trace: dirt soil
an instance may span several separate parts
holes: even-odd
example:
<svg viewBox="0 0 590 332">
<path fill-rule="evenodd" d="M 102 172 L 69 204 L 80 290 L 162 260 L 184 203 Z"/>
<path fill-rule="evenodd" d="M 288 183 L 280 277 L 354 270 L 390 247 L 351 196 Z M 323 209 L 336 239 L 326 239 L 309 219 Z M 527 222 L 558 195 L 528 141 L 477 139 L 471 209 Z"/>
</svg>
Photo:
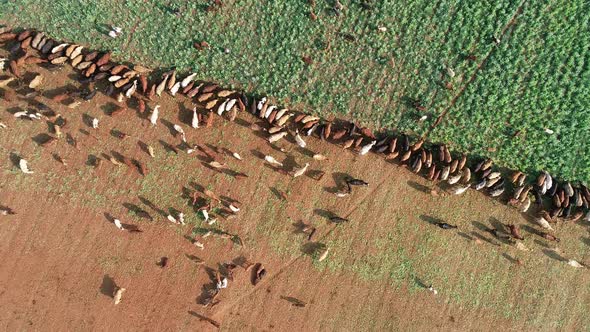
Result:
<svg viewBox="0 0 590 332">
<path fill-rule="evenodd" d="M 421 178 L 372 154 L 362 157 L 312 137 L 306 150 L 285 141 L 274 146 L 248 127 L 257 120 L 245 113 L 233 124 L 217 117 L 213 128 L 190 129 L 187 124 L 192 107 L 187 99 L 164 96 L 156 102 L 162 106 L 160 124 L 152 129 L 145 116 L 133 110 L 115 117 L 108 116 L 117 102 L 102 94 L 72 110 L 49 99 L 67 85 L 77 86 L 75 73 L 68 68 L 56 70 L 30 66 L 28 70 L 42 73 L 46 78 L 40 95 L 26 98 L 22 85 L 29 76 L 9 87 L 21 91 L 10 101 L 0 100 L 0 120 L 9 127 L 0 133 L 2 162 L 0 204 L 13 208 L 18 214 L 0 217 L 0 326 L 5 330 L 159 330 L 172 331 L 217 330 L 212 321 L 218 322 L 222 330 L 456 330 L 524 330 L 530 328 L 523 322 L 516 323 L 491 311 L 456 304 L 441 292 L 437 297 L 424 289 L 417 291 L 393 285 L 389 278 L 365 279 L 345 268 L 325 268 L 306 251 L 306 235 L 295 233 L 293 224 L 303 220 L 317 227 L 314 243 L 330 243 L 332 238 L 350 239 L 350 247 L 332 250 L 326 260 L 340 255 L 347 266 L 376 252 L 369 240 L 396 227 L 397 216 L 411 216 L 403 224 L 423 231 L 433 227 L 418 217 L 463 205 L 468 215 L 472 208 L 484 216 L 494 215 L 506 220 L 524 220 L 517 212 L 480 194 L 471 192 L 463 197 L 439 197 L 430 195 L 431 185 Z M 217 227 L 242 238 L 242 247 L 224 238 L 197 237 L 205 246 L 202 251 L 193 244 L 194 228 L 209 226 L 198 219 L 189 194 L 210 188 L 225 201 L 235 199 L 241 203 L 241 210 L 235 217 L 219 218 Z M 224 156 L 219 157 L 232 169 L 249 175 L 241 180 L 206 166 L 204 153 L 169 152 L 168 144 L 179 145 L 181 140 L 173 135 L 171 123 L 184 123 L 188 142 L 240 152 L 243 162 Z M 33 100 L 42 102 L 69 120 L 63 131 L 77 140 L 77 149 L 64 138 L 51 146 L 39 146 L 38 135 L 52 132 L 47 121 L 16 120 L 10 113 L 31 107 Z M 227 289 L 221 290 L 216 306 L 203 306 L 221 263 L 261 262 L 268 273 L 255 287 L 251 282 L 251 271 L 238 266 Z M 263 154 L 271 154 L 284 160 L 287 169 L 310 161 L 312 173 L 295 179 L 264 164 Z M 345 175 L 353 175 L 369 181 L 369 188 L 356 188 L 350 197 L 336 198 L 333 193 Z M 144 177 L 133 167 L 112 165 L 103 155 L 116 152 L 147 164 L 148 175 Z M 184 212 L 190 219 L 187 226 L 174 225 L 165 218 L 170 207 Z M 111 215 L 141 228 L 141 234 L 119 231 L 110 220 Z M 14 165 L 14 154 L 27 159 L 34 174 L 22 175 Z M 466 250 L 478 250 L 472 241 L 442 232 L 440 236 L 450 236 Z M 352 220 L 348 225 L 336 226 L 326 219 L 332 213 Z M 129 211 L 138 206 L 151 214 L 153 222 L 137 217 Z M 113 305 L 114 285 L 125 288 L 121 304 Z M 100 118 L 99 130 L 91 129 L 86 122 L 88 116 Z M 155 147 L 156 159 L 149 158 L 142 143 Z M 316 162 L 309 157 L 317 151 L 330 159 Z M 123 140 L 113 136 L 112 128 L 131 135 Z M 501 267 L 511 274 L 514 264 L 503 260 Z M 166 268 L 156 265 L 164 255 L 169 260 Z M 285 298 L 296 298 L 306 305 L 298 307 Z M 66 167 L 52 157 L 55 153 L 68 162 Z M 412 252 L 414 237 L 403 240 Z M 457 217 L 457 223 L 468 225 L 468 217 Z M 99 167 L 94 166 L 94 158 L 103 159 Z M 327 174 L 316 181 L 319 169 Z M 279 192 L 284 192 L 289 202 L 283 202 Z"/>
</svg>

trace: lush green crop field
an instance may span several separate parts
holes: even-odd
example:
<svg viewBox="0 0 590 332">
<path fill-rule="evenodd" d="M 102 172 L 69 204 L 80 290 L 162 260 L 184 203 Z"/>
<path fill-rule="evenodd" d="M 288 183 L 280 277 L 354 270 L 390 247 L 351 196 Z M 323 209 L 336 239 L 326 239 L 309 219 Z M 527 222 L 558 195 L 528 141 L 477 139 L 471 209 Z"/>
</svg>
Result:
<svg viewBox="0 0 590 332">
<path fill-rule="evenodd" d="M 590 36 L 590 4 L 586 1 L 571 1 L 565 6 L 559 2 L 551 1 L 546 3 L 527 3 L 515 24 L 506 32 L 505 39 L 491 55 L 485 67 L 446 116 L 446 121 L 433 132 L 431 138 L 444 141 L 452 141 L 459 149 L 493 157 L 512 167 L 529 170 L 550 169 L 570 179 L 590 179 L 590 142 Z M 552 130 L 554 134 L 546 134 L 545 128 Z M 496 151 L 488 151 L 489 147 Z"/>
<path fill-rule="evenodd" d="M 152 0 L 104 1 L 5 1 L 1 3 L 0 20 L 13 25 L 39 28 L 56 37 L 114 50 L 118 58 L 150 65 L 198 70 L 202 79 L 211 79 L 262 94 L 268 94 L 287 105 L 316 112 L 326 116 L 351 117 L 373 127 L 409 131 L 419 135 L 430 134 L 431 140 L 448 142 L 456 149 L 494 157 L 500 164 L 530 170 L 547 169 L 569 179 L 590 180 L 589 156 L 584 156 L 590 136 L 588 91 L 589 85 L 590 6 L 584 0 L 519 2 L 506 0 L 490 2 L 464 1 L 374 1 L 372 10 L 363 9 L 359 1 L 340 1 L 346 6 L 339 17 L 330 9 L 334 1 L 317 0 L 314 7 L 305 1 L 224 1 L 224 6 L 216 12 L 206 12 L 207 1 L 160 1 Z M 110 23 L 124 28 L 123 37 L 112 39 L 105 35 Z M 197 52 L 191 44 L 203 39 L 213 48 Z M 409 105 L 409 100 L 421 100 L 427 110 L 420 112 Z M 428 130 L 441 114 L 445 118 L 434 131 Z M 310 66 L 302 61 L 303 56 L 309 56 L 313 62 Z M 493 43 L 492 35 L 502 40 L 498 46 Z M 312 9 L 319 19 L 311 20 L 309 14 Z M 417 121 L 423 114 L 430 117 L 424 122 Z M 555 135 L 545 134 L 544 127 L 553 130 Z"/>
</svg>

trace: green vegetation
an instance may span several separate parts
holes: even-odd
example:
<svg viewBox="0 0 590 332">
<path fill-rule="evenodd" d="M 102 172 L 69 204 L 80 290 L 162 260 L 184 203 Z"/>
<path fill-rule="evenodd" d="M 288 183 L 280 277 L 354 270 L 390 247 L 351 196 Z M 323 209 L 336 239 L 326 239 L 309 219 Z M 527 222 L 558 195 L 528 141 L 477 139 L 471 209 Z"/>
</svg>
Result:
<svg viewBox="0 0 590 332">
<path fill-rule="evenodd" d="M 590 73 L 587 63 L 590 40 L 590 6 L 584 0 L 519 2 L 504 0 L 486 3 L 469 1 L 373 1 L 371 10 L 364 9 L 358 1 L 342 1 L 346 9 L 338 17 L 331 8 L 334 1 L 317 0 L 314 8 L 304 1 L 226 1 L 218 11 L 206 11 L 209 1 L 101 0 L 87 2 L 22 0 L 3 2 L 0 20 L 12 25 L 38 28 L 56 37 L 114 51 L 118 59 L 155 66 L 197 70 L 201 79 L 210 79 L 276 98 L 278 102 L 324 115 L 354 118 L 375 128 L 396 129 L 424 136 L 439 115 L 446 114 L 446 120 L 432 132 L 431 139 L 451 144 L 455 149 L 493 157 L 502 165 L 529 170 L 546 169 L 568 179 L 590 180 L 589 158 L 582 153 L 587 150 L 590 133 L 588 94 Z M 106 36 L 110 23 L 122 27 L 125 34 L 115 40 Z M 191 44 L 206 40 L 212 48 L 198 52 Z M 417 112 L 410 103 L 420 99 L 426 110 Z M 495 47 L 492 36 L 500 37 L 501 43 Z M 311 66 L 303 62 L 303 56 L 312 58 Z M 544 127 L 555 131 L 554 135 L 544 134 Z M 417 121 L 423 114 L 430 117 L 424 122 Z M 312 10 L 318 20 L 309 18 Z"/>
<path fill-rule="evenodd" d="M 590 68 L 588 64 L 590 57 L 590 4 L 586 1 L 571 1 L 566 4 L 551 1 L 547 2 L 529 2 L 524 5 L 523 12 L 507 31 L 505 39 L 491 55 L 485 67 L 447 115 L 446 121 L 433 132 L 432 139 L 453 142 L 458 149 L 501 160 L 504 165 L 529 171 L 541 169 L 551 170 L 569 179 L 590 180 L 590 156 L 587 152 L 590 147 L 590 98 Z M 545 132 L 546 128 L 555 132 L 550 135 Z"/>
</svg>

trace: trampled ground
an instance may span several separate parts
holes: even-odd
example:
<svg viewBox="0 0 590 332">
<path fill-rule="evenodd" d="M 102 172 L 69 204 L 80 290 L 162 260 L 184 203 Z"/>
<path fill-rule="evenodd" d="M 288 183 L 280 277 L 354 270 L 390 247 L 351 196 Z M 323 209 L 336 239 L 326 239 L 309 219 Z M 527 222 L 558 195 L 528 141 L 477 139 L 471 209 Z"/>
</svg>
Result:
<svg viewBox="0 0 590 332">
<path fill-rule="evenodd" d="M 244 113 L 234 124 L 217 118 L 214 127 L 193 130 L 184 125 L 189 142 L 239 152 L 244 160 L 224 158 L 231 169 L 249 174 L 247 179 L 238 179 L 203 166 L 203 154 L 174 153 L 165 147 L 180 142 L 170 131 L 170 123 L 186 123 L 190 103 L 182 98 L 160 97 L 161 120 L 156 129 L 134 111 L 110 118 L 113 100 L 101 94 L 73 110 L 47 99 L 67 84 L 77 86 L 74 73 L 65 68 L 52 72 L 33 66 L 27 70 L 44 74 L 46 81 L 36 99 L 69 120 L 63 131 L 77 140 L 77 149 L 64 138 L 45 148 L 36 144 L 40 134 L 49 132 L 47 122 L 18 120 L 11 115 L 32 101 L 19 94 L 13 102 L 0 99 L 0 118 L 9 127 L 0 131 L 1 189 L 0 204 L 11 206 L 19 214 L 2 217 L 0 225 L 0 286 L 0 322 L 5 329 L 191 330 L 213 326 L 200 320 L 200 315 L 221 322 L 221 329 L 283 330 L 352 329 L 444 329 L 583 330 L 590 326 L 590 293 L 588 269 L 572 269 L 561 259 L 571 258 L 588 263 L 590 243 L 586 224 L 558 225 L 560 255 L 551 250 L 555 245 L 533 234 L 536 228 L 526 216 L 473 190 L 462 196 L 432 196 L 431 183 L 373 154 L 362 157 L 315 139 L 308 139 L 308 152 L 285 140 L 279 143 L 287 152 L 279 152 L 248 127 L 256 119 Z M 249 282 L 249 274 L 238 267 L 234 279 L 219 297 L 221 303 L 211 308 L 202 307 L 202 295 L 219 264 L 237 259 L 263 263 L 269 273 L 256 287 Z M 199 218 L 187 194 L 205 189 L 241 202 L 243 211 L 210 227 Z M 530 252 L 524 252 L 495 239 L 481 229 L 501 222 L 521 224 Z M 294 179 L 265 166 L 260 154 L 271 154 L 289 166 L 311 162 L 311 169 L 327 173 L 320 181 L 307 176 Z M 147 164 L 148 176 L 142 177 L 136 170 L 103 160 L 99 167 L 92 166 L 94 158 L 115 152 Z M 369 188 L 356 188 L 351 196 L 338 198 L 332 193 L 346 174 L 368 180 Z M 224 238 L 208 237 L 202 240 L 206 249 L 198 249 L 189 241 L 204 229 L 222 230 L 241 237 L 242 247 Z M 105 217 L 105 213 L 140 227 L 144 233 L 130 234 L 119 230 Z M 297 230 L 298 221 L 311 222 L 318 230 L 312 245 Z M 164 218 L 170 208 L 185 211 L 187 226 L 174 225 Z M 113 306 L 110 280 L 127 289 L 120 305 Z M 13 153 L 27 159 L 34 174 L 24 175 L 15 167 Z M 459 231 L 445 231 L 430 224 L 437 219 L 459 225 Z M 322 263 L 309 248 L 325 245 L 331 251 Z M 329 212 L 351 219 L 338 227 L 326 219 Z M 101 119 L 97 131 L 84 122 L 85 115 Z M 294 297 L 307 304 L 299 309 L 280 297 Z M 156 157 L 151 159 L 138 142 L 154 146 Z M 328 155 L 329 161 L 312 161 L 310 151 Z M 169 264 L 164 270 L 155 265 L 161 256 L 169 257 Z M 112 129 L 131 135 L 123 141 L 111 134 Z M 435 297 L 423 286 L 432 283 L 440 293 Z M 138 209 L 148 211 L 154 221 L 139 217 Z M 67 161 L 67 167 L 52 159 L 55 152 Z M 282 201 L 275 190 L 286 193 L 289 202 Z M 198 266 L 194 255 L 205 262 Z"/>
<path fill-rule="evenodd" d="M 500 165 L 529 172 L 547 170 L 565 180 L 590 181 L 590 158 L 586 153 L 590 139 L 590 103 L 590 70 L 588 66 L 590 39 L 590 8 L 587 1 L 492 1 L 341 1 L 345 8 L 340 15 L 334 15 L 332 0 L 302 1 L 223 1 L 223 7 L 213 11 L 206 11 L 212 1 L 102 0 L 88 2 L 23 0 L 3 3 L 0 20 L 15 26 L 38 28 L 54 37 L 112 50 L 120 61 L 130 61 L 158 67 L 172 67 L 197 71 L 200 78 L 224 83 L 252 93 L 268 95 L 287 107 L 311 111 L 327 117 L 335 116 L 353 119 L 377 129 L 405 131 L 447 144 L 454 150 L 493 158 Z M 122 38 L 112 39 L 106 36 L 110 23 L 122 27 L 124 32 Z M 212 49 L 197 52 L 191 44 L 207 40 Z M 411 106 L 411 100 L 420 100 L 426 110 L 418 111 Z M 302 57 L 309 57 L 313 63 L 306 66 Z M 422 122 L 417 121 L 423 114 L 429 118 Z M 311 11 L 318 17 L 311 20 Z M 493 36 L 501 42 L 496 46 Z M 548 128 L 555 134 L 545 134 Z"/>
</svg>

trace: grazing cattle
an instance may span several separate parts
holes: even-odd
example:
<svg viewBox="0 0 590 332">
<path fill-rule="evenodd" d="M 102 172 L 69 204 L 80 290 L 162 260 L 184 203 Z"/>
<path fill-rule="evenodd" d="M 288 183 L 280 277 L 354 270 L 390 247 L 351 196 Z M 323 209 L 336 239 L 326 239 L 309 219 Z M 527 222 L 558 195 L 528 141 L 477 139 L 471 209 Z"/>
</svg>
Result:
<svg viewBox="0 0 590 332">
<path fill-rule="evenodd" d="M 333 216 L 329 218 L 332 222 L 337 224 L 345 222 L 346 222 L 350 221 L 348 219 L 336 216 Z"/>
<path fill-rule="evenodd" d="M 268 140 L 271 143 L 273 143 L 281 139 L 287 135 L 288 133 L 286 131 L 282 131 L 284 132 L 281 132 L 274 134 L 271 135 Z"/>
<path fill-rule="evenodd" d="M 122 295 L 125 290 L 126 292 L 126 289 L 125 288 L 117 287 L 116 288 L 113 295 L 114 300 L 114 304 L 116 305 L 120 303 L 122 299 Z"/>
<path fill-rule="evenodd" d="M 35 89 L 37 87 L 43 82 L 43 76 L 40 74 L 38 74 L 31 80 L 29 84 L 29 88 Z"/>
<path fill-rule="evenodd" d="M 175 217 L 169 214 L 168 216 L 167 214 L 167 219 L 171 222 L 175 224 L 178 224 L 179 223 L 176 218 L 173 218 Z"/>
<path fill-rule="evenodd" d="M 502 231 L 495 228 L 488 228 L 484 231 L 486 231 L 490 233 L 495 237 L 502 240 L 509 240 L 511 237 L 512 236 Z"/>
<path fill-rule="evenodd" d="M 264 160 L 271 164 L 279 167 L 283 167 L 283 164 L 275 159 L 275 158 L 269 155 L 266 155 Z"/>
<path fill-rule="evenodd" d="M 225 277 L 220 278 L 218 275 L 218 280 L 216 286 L 217 290 L 221 290 L 222 289 L 227 288 L 228 283 L 228 279 Z"/>
<path fill-rule="evenodd" d="M 345 197 L 351 194 L 350 187 L 349 188 L 347 191 L 339 191 L 335 192 L 335 195 L 338 197 Z"/>
<path fill-rule="evenodd" d="M 531 203 L 531 201 L 529 197 L 526 197 L 525 201 L 521 204 L 521 206 L 520 211 L 524 213 L 525 212 L 527 212 L 530 207 Z"/>
<path fill-rule="evenodd" d="M 402 163 L 408 160 L 409 159 L 410 159 L 412 152 L 411 150 L 406 150 L 408 151 L 405 151 L 403 155 L 400 158 L 400 162 L 402 162 Z"/>
<path fill-rule="evenodd" d="M 159 261 L 158 263 L 157 261 L 157 265 L 162 268 L 166 267 L 167 266 L 168 258 L 169 257 L 161 257 Z"/>
<path fill-rule="evenodd" d="M 176 132 L 180 134 L 183 142 L 186 142 L 186 137 L 185 133 L 183 129 L 180 125 L 176 124 L 174 124 L 173 127 Z"/>
<path fill-rule="evenodd" d="M 127 231 L 131 233 L 139 233 L 143 232 L 135 225 L 129 224 L 124 224 L 118 219 L 114 219 L 113 222 L 117 228 L 123 231 Z"/>
<path fill-rule="evenodd" d="M 131 87 L 126 90 L 125 95 L 127 98 L 131 98 L 131 97 L 135 92 L 137 88 L 137 80 L 134 80 L 131 86 Z"/>
<path fill-rule="evenodd" d="M 228 166 L 225 164 L 223 164 L 219 162 L 215 161 L 212 161 L 208 163 L 211 167 L 218 169 L 226 168 Z"/>
<path fill-rule="evenodd" d="M 0 88 L 6 87 L 8 84 L 14 80 L 16 79 L 13 77 L 8 77 L 8 78 L 0 80 Z"/>
<path fill-rule="evenodd" d="M 313 157 L 313 159 L 319 161 L 323 161 L 328 159 L 327 157 L 321 154 L 314 154 Z"/>
<path fill-rule="evenodd" d="M 155 91 L 158 96 L 161 96 L 161 93 L 165 90 L 168 79 L 168 75 L 165 75 L 162 80 L 157 86 Z"/>
<path fill-rule="evenodd" d="M 371 142 L 361 147 L 360 152 L 359 150 L 359 155 L 364 155 L 368 153 L 373 147 L 376 143 L 377 142 L 376 140 L 372 140 Z"/>
<path fill-rule="evenodd" d="M 306 143 L 301 137 L 299 134 L 298 130 L 297 129 L 295 136 L 295 140 L 298 146 L 302 148 L 304 148 L 306 147 Z"/>
<path fill-rule="evenodd" d="M 355 140 L 354 138 L 350 138 L 346 140 L 343 144 L 343 148 L 346 149 L 350 148 L 353 144 Z"/>
<path fill-rule="evenodd" d="M 184 88 L 188 86 L 194 79 L 197 75 L 197 73 L 193 73 L 189 75 L 181 81 L 181 86 Z"/>
<path fill-rule="evenodd" d="M 523 191 L 525 187 L 523 186 L 518 186 L 514 191 L 513 195 L 513 199 L 518 200 L 520 199 L 520 196 Z"/>
<path fill-rule="evenodd" d="M 121 230 L 124 230 L 124 226 L 123 228 L 121 221 L 120 223 L 120 220 L 116 219 L 113 219 L 115 220 L 113 221 L 116 227 Z"/>
<path fill-rule="evenodd" d="M 150 117 L 150 121 L 152 125 L 152 126 L 156 126 L 159 113 L 159 111 L 160 105 L 156 105 L 154 108 L 152 113 Z"/>
<path fill-rule="evenodd" d="M 494 189 L 490 192 L 490 196 L 495 197 L 499 196 L 504 192 L 504 188 L 503 186 L 496 189 Z"/>
<path fill-rule="evenodd" d="M 226 104 L 227 104 L 227 100 L 225 100 L 218 106 L 217 113 L 219 116 L 223 116 L 222 115 L 225 110 Z"/>
<path fill-rule="evenodd" d="M 318 262 L 320 262 L 326 259 L 329 253 L 329 248 L 326 248 L 318 258 Z"/>
<path fill-rule="evenodd" d="M 427 288 L 427 289 L 435 295 L 439 294 L 437 293 L 439 292 L 435 289 L 434 288 L 432 284 Z"/>
<path fill-rule="evenodd" d="M 4 206 L 0 206 L 0 214 L 5 216 L 8 215 L 14 215 L 17 213 L 14 210 L 8 207 Z"/>
<path fill-rule="evenodd" d="M 354 178 L 347 178 L 345 181 L 349 187 L 350 189 L 350 186 L 368 186 L 368 183 L 363 180 Z"/>
<path fill-rule="evenodd" d="M 465 167 L 461 169 L 462 177 L 460 181 L 464 184 L 469 184 L 471 179 L 471 170 L 467 167 Z"/>
<path fill-rule="evenodd" d="M 19 161 L 19 167 L 21 171 L 25 174 L 33 174 L 34 172 L 30 170 L 29 170 L 28 166 L 28 162 L 24 159 L 21 158 Z"/>
<path fill-rule="evenodd" d="M 261 280 L 266 274 L 266 271 L 264 267 L 261 263 L 256 263 L 258 264 L 255 264 L 253 273 L 252 284 L 254 285 L 258 284 Z"/>
<path fill-rule="evenodd" d="M 461 185 L 458 185 L 452 188 L 451 187 L 451 192 L 455 195 L 460 195 L 467 191 L 470 187 L 470 185 L 465 186 Z"/>
<path fill-rule="evenodd" d="M 560 242 L 560 239 L 553 235 L 548 233 L 543 232 L 542 231 L 541 236 L 547 240 L 556 242 Z"/>
<path fill-rule="evenodd" d="M 543 171 L 545 175 L 545 180 L 544 187 L 545 191 L 549 190 L 553 185 L 553 179 L 551 175 L 548 172 L 544 171 Z"/>
<path fill-rule="evenodd" d="M 574 194 L 574 190 L 570 183 L 568 182 L 566 182 L 563 186 L 563 188 L 568 197 L 572 197 Z"/>
<path fill-rule="evenodd" d="M 554 231 L 554 230 L 549 223 L 543 216 L 538 216 L 540 217 L 535 218 L 535 222 L 540 226 L 545 229 L 552 231 Z"/>
<path fill-rule="evenodd" d="M 240 208 L 234 205 L 234 203 L 233 203 L 229 205 L 230 210 L 234 213 L 236 213 L 240 211 Z"/>
<path fill-rule="evenodd" d="M 460 170 L 457 174 L 448 177 L 447 183 L 451 185 L 455 184 L 460 181 L 463 176 L 463 174 Z"/>
<path fill-rule="evenodd" d="M 513 224 L 508 224 L 510 225 L 506 225 L 510 231 L 512 236 L 516 239 L 520 240 L 524 240 L 524 237 L 521 235 L 520 230 L 518 226 Z"/>
<path fill-rule="evenodd" d="M 568 261 L 568 265 L 569 265 L 576 268 L 582 268 L 586 266 L 582 264 L 576 261 L 576 260 L 571 259 L 569 260 Z"/>
<path fill-rule="evenodd" d="M 276 120 L 276 125 L 280 126 L 284 126 L 286 123 L 293 115 L 292 113 L 288 113 L 290 114 L 286 114 Z M 315 126 L 319 123 L 317 123 L 311 128 L 315 128 Z M 309 130 L 307 136 L 311 135 Z"/>
<path fill-rule="evenodd" d="M 298 177 L 304 174 L 307 170 L 310 164 L 309 163 L 305 163 L 305 165 L 303 167 L 299 168 L 294 168 L 293 177 Z"/>
<path fill-rule="evenodd" d="M 440 175 L 440 180 L 444 181 L 447 180 L 450 173 L 450 166 L 447 165 L 442 168 L 441 177 Z"/>
<path fill-rule="evenodd" d="M 486 183 L 487 183 L 486 179 L 483 179 L 475 185 L 474 189 L 479 191 L 480 190 L 485 187 Z"/>
<path fill-rule="evenodd" d="M 510 179 L 511 183 L 516 184 L 518 180 L 523 173 L 519 171 L 515 171 L 511 176 Z"/>
</svg>

